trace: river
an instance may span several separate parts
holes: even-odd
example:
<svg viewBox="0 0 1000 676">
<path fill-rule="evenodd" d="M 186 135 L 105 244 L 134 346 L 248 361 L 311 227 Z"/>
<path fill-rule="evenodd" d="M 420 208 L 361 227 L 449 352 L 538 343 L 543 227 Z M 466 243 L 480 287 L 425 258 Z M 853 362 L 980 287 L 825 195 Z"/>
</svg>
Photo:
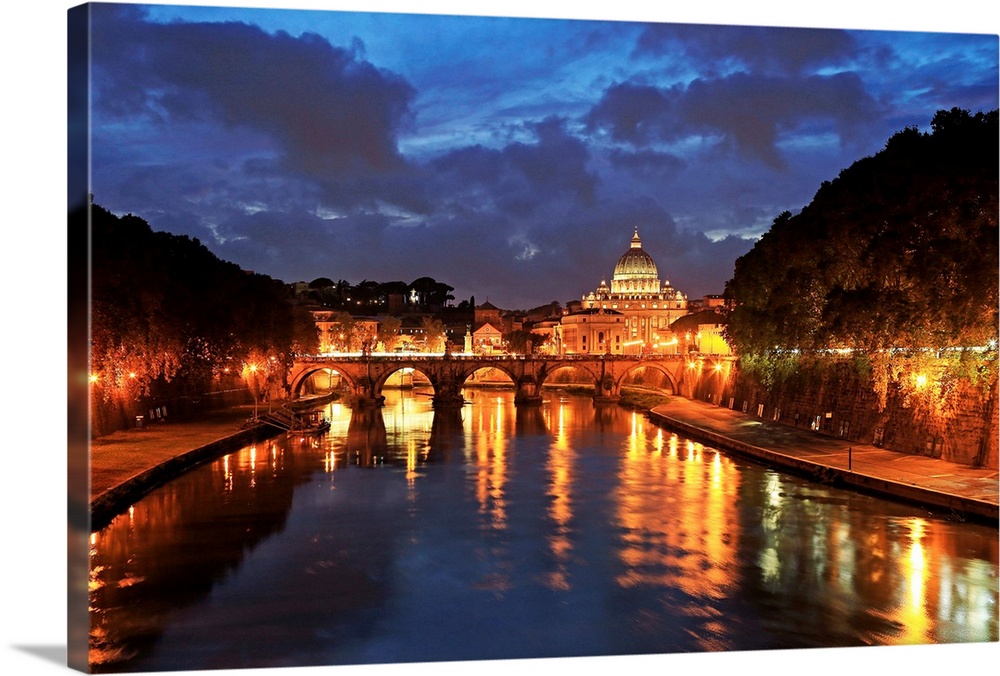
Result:
<svg viewBox="0 0 1000 676">
<path fill-rule="evenodd" d="M 210 462 L 155 490 L 91 538 L 91 666 L 97 672 L 357 664 L 998 641 L 998 532 L 990 526 L 948 521 L 922 509 L 816 484 L 723 453 L 655 426 L 639 413 L 550 390 L 541 406 L 515 407 L 509 390 L 465 390 L 470 404 L 450 412 L 434 412 L 425 391 L 388 391 L 385 408 L 355 412 L 337 403 L 327 405 L 330 433 L 311 439 L 276 437 Z"/>
</svg>

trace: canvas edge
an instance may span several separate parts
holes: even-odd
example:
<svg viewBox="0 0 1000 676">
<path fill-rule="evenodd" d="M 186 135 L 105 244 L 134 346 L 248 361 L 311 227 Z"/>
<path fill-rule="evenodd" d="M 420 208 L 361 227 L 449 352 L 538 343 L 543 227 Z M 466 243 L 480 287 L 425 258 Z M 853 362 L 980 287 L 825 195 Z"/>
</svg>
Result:
<svg viewBox="0 0 1000 676">
<path fill-rule="evenodd" d="M 78 5 L 67 10 L 67 292 L 67 377 L 67 515 L 68 519 L 67 578 L 67 667 L 88 673 L 89 610 L 88 604 L 90 511 L 89 506 L 90 481 L 89 442 L 89 384 L 88 379 L 90 310 L 89 295 L 90 280 L 89 175 L 89 133 L 90 5 Z"/>
</svg>

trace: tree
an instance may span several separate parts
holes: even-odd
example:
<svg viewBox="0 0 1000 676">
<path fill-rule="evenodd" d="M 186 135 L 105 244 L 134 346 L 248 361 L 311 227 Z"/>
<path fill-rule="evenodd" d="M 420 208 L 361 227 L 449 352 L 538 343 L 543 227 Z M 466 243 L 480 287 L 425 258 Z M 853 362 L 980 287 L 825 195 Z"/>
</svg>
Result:
<svg viewBox="0 0 1000 676">
<path fill-rule="evenodd" d="M 997 156 L 998 138 L 997 111 L 976 114 L 954 109 L 935 114 L 930 135 L 908 127 L 890 138 L 882 152 L 854 163 L 833 181 L 824 183 L 811 202 L 796 216 L 783 212 L 752 250 L 736 261 L 733 278 L 727 283 L 726 294 L 733 307 L 727 334 L 738 353 L 843 347 L 867 351 L 984 345 L 996 336 L 998 319 L 997 280 Z"/>
<path fill-rule="evenodd" d="M 545 343 L 547 339 L 545 336 L 522 330 L 515 330 L 503 335 L 502 339 L 509 352 L 517 354 L 533 354 L 538 347 Z"/>
<path fill-rule="evenodd" d="M 439 319 L 424 316 L 422 320 L 421 330 L 426 342 L 426 350 L 430 352 L 445 352 L 446 335 L 443 323 Z"/>
<path fill-rule="evenodd" d="M 454 296 L 450 294 L 454 289 L 449 285 L 437 281 L 430 277 L 422 277 L 415 280 L 410 284 L 409 289 L 412 298 L 416 298 L 415 304 L 422 306 L 445 306 L 448 300 L 454 300 Z"/>
<path fill-rule="evenodd" d="M 904 388 L 908 372 L 925 368 L 927 352 L 955 356 L 951 363 L 938 364 L 943 371 L 961 373 L 983 391 L 995 386 L 997 366 L 998 300 L 998 110 L 972 115 L 965 110 L 938 111 L 931 123 L 931 134 L 907 127 L 891 137 L 879 154 L 856 161 L 833 181 L 823 183 L 811 202 L 796 216 L 783 212 L 751 251 L 736 261 L 733 278 L 726 284 L 726 296 L 732 308 L 726 335 L 744 365 L 773 364 L 788 353 L 848 349 L 870 374 L 880 408 L 884 406 L 890 384 Z"/>
<path fill-rule="evenodd" d="M 361 326 L 349 312 L 342 311 L 335 314 L 331 319 L 330 324 L 327 328 L 327 341 L 334 351 L 349 352 L 358 352 L 362 350 L 365 337 Z"/>
<path fill-rule="evenodd" d="M 136 407 L 145 399 L 198 395 L 206 391 L 214 378 L 228 369 L 237 373 L 253 354 L 266 354 L 276 373 L 288 368 L 296 345 L 308 350 L 315 339 L 308 334 L 312 321 L 293 306 L 286 284 L 263 275 L 248 273 L 231 263 L 218 259 L 196 239 L 153 231 L 144 220 L 131 214 L 118 217 L 98 205 L 91 204 L 91 376 L 101 401 Z"/>
<path fill-rule="evenodd" d="M 379 324 L 376 337 L 377 341 L 383 345 L 383 349 L 387 351 L 392 351 L 396 346 L 397 341 L 402 323 L 401 319 L 394 317 L 383 317 Z"/>
</svg>

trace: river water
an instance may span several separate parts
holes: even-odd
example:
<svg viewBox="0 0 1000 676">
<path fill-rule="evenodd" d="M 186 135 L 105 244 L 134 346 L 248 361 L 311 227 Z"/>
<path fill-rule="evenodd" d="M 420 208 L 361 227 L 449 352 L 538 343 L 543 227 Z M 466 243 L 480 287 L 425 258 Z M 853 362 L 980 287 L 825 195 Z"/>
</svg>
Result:
<svg viewBox="0 0 1000 676">
<path fill-rule="evenodd" d="M 426 392 L 389 392 L 383 409 L 355 412 L 334 402 L 325 409 L 334 425 L 328 434 L 310 440 L 278 436 L 204 465 L 150 494 L 91 537 L 91 664 L 95 672 L 355 664 L 998 641 L 998 533 L 994 527 L 949 521 L 916 508 L 819 485 L 732 457 L 654 426 L 643 415 L 552 390 L 542 406 L 515 408 L 510 391 L 465 390 L 471 404 L 449 413 L 433 412 Z"/>
</svg>

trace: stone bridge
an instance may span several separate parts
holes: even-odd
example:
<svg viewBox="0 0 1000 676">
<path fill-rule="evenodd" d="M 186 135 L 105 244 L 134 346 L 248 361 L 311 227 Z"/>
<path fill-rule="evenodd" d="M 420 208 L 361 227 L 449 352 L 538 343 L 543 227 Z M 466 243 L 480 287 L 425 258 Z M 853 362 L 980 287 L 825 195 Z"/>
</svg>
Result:
<svg viewBox="0 0 1000 676">
<path fill-rule="evenodd" d="M 516 405 L 541 403 L 541 389 L 548 378 L 561 369 L 572 368 L 593 382 L 595 402 L 614 402 L 619 399 L 622 385 L 629 374 L 641 368 L 653 369 L 665 375 L 674 394 L 691 398 L 711 379 L 720 380 L 728 376 L 732 357 L 689 355 L 575 355 L 571 356 L 511 355 L 492 356 L 452 355 L 441 356 L 399 355 L 374 356 L 301 356 L 296 358 L 289 377 L 292 398 L 301 397 L 304 383 L 317 372 L 336 372 L 350 388 L 353 405 L 380 405 L 384 400 L 382 390 L 390 376 L 405 368 L 418 372 L 429 380 L 434 390 L 433 399 L 435 406 L 462 405 L 461 388 L 478 369 L 495 369 L 508 375 L 514 385 Z"/>
</svg>

